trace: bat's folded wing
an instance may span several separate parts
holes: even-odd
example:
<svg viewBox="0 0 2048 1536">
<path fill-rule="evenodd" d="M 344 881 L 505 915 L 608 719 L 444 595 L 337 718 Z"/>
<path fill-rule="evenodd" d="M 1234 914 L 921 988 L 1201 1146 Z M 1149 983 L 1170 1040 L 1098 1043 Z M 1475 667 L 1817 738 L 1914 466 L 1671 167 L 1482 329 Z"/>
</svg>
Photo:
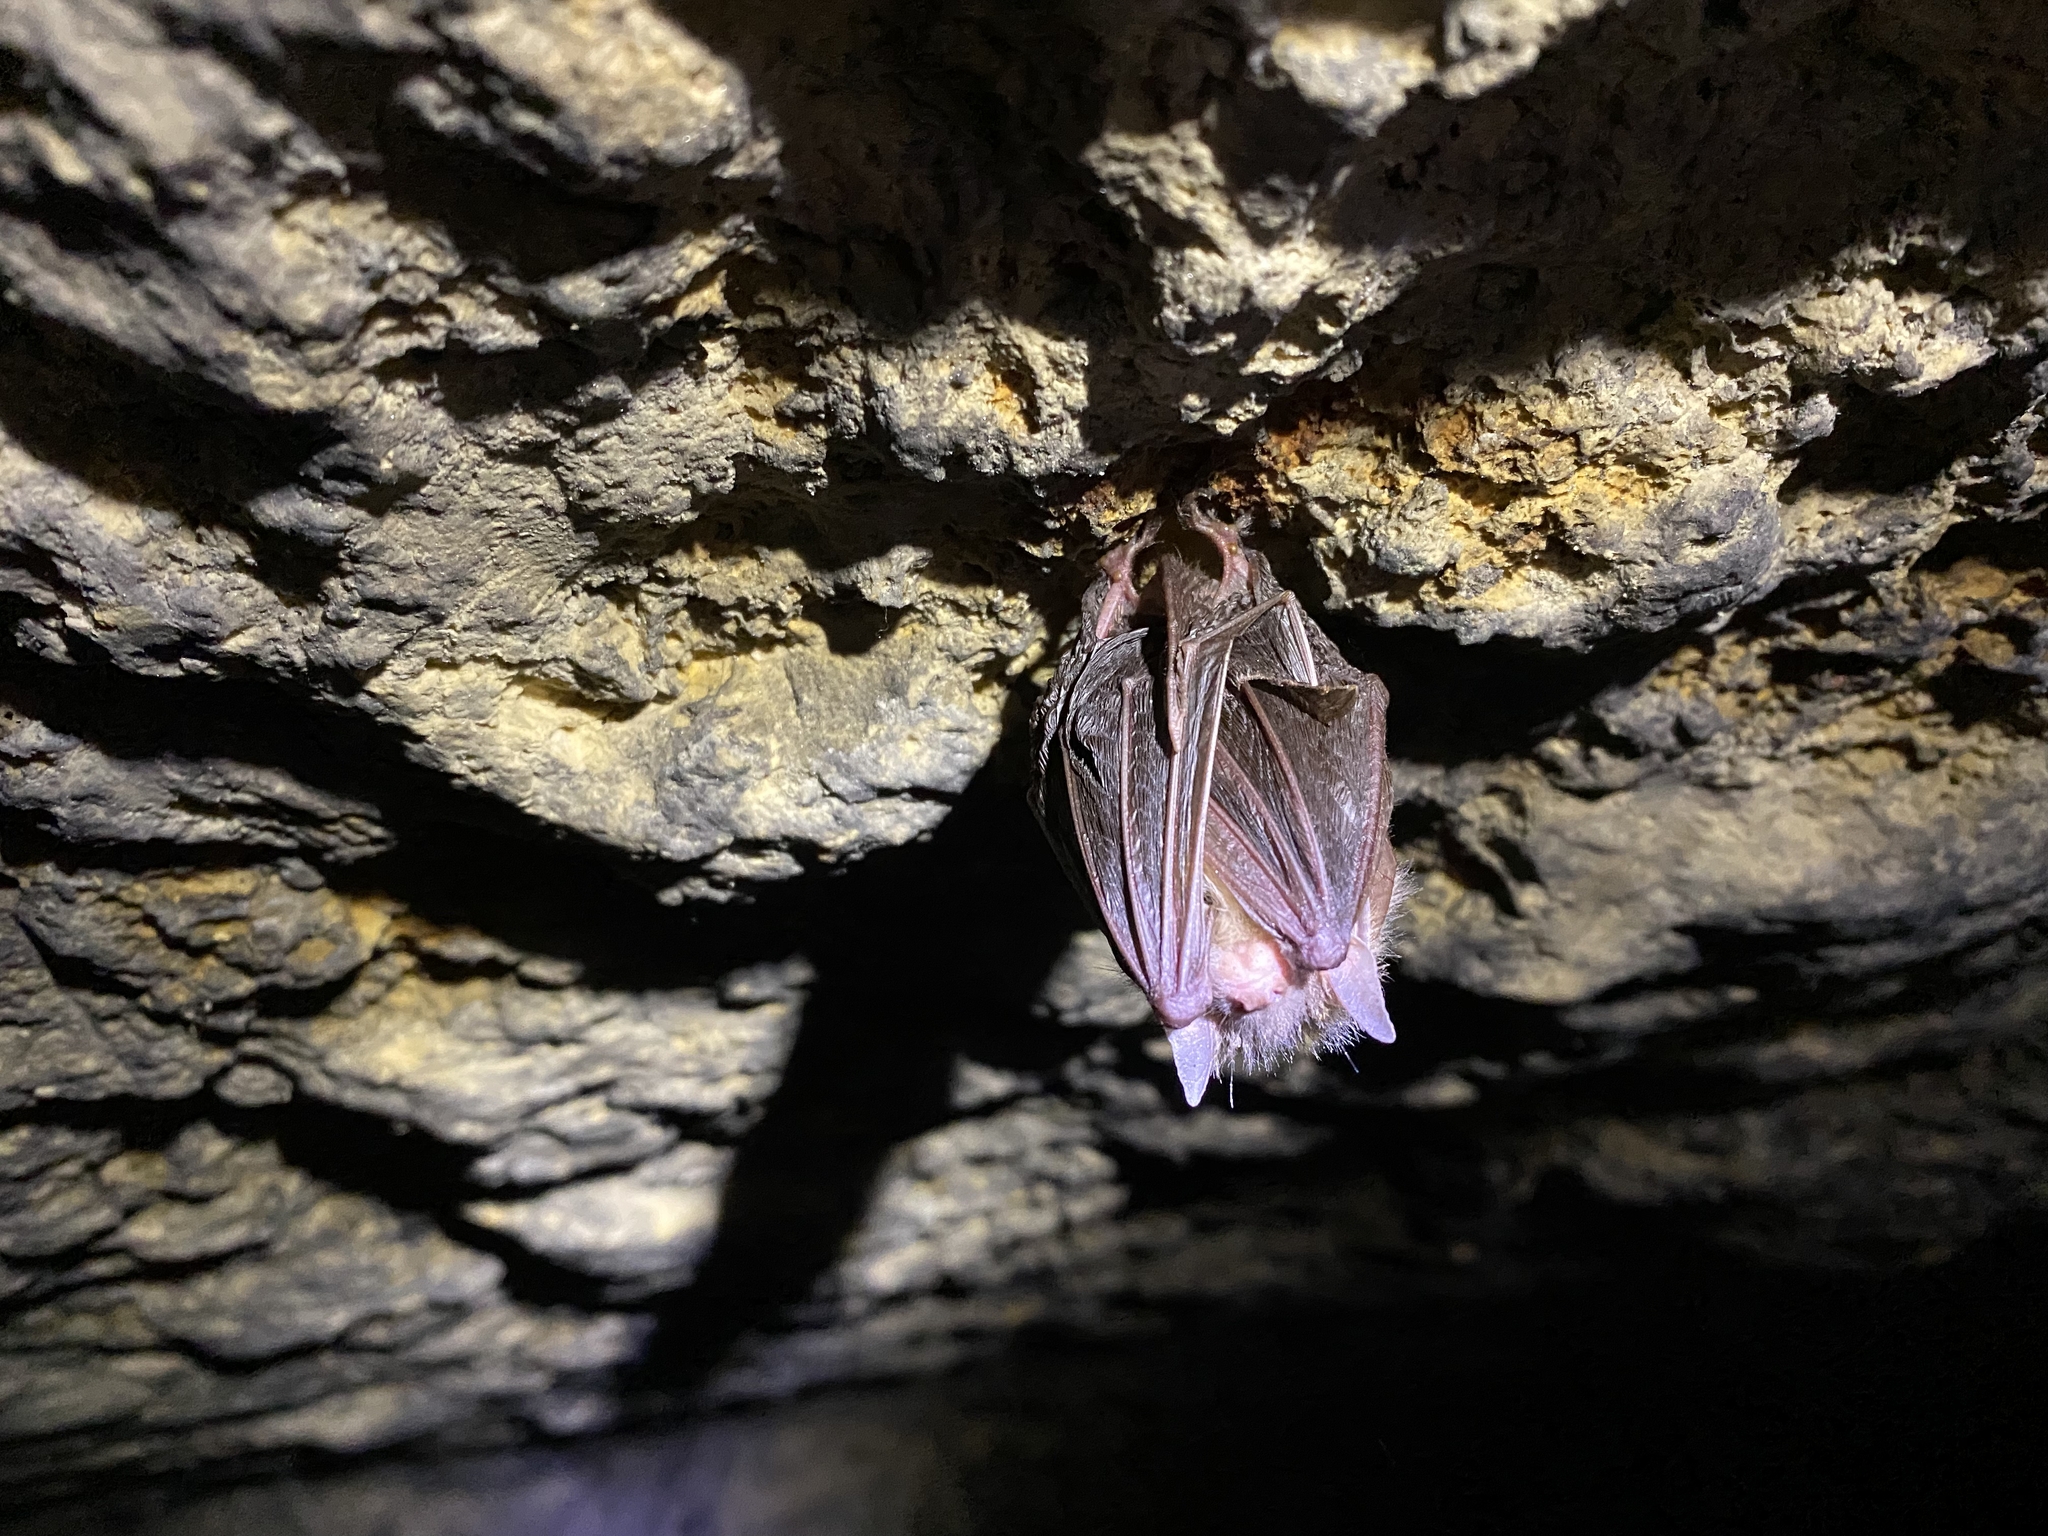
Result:
<svg viewBox="0 0 2048 1536">
<path fill-rule="evenodd" d="M 1209 970 L 1210 921 L 1203 872 L 1207 795 L 1228 645 L 1203 648 L 1186 669 L 1188 708 L 1177 752 L 1165 722 L 1157 630 L 1121 634 L 1094 648 L 1068 699 L 1059 739 L 1076 840 L 1106 929 L 1120 956 L 1169 1028 L 1184 1026 L 1208 1012 L 1212 998 Z"/>
<path fill-rule="evenodd" d="M 1374 855 L 1385 842 L 1390 805 L 1385 760 L 1386 691 L 1377 679 L 1355 669 L 1305 620 L 1290 598 L 1249 629 L 1233 648 L 1227 693 L 1219 725 L 1210 828 L 1212 866 L 1250 916 L 1288 945 L 1309 970 L 1330 971 L 1345 965 L 1373 880 Z"/>
</svg>

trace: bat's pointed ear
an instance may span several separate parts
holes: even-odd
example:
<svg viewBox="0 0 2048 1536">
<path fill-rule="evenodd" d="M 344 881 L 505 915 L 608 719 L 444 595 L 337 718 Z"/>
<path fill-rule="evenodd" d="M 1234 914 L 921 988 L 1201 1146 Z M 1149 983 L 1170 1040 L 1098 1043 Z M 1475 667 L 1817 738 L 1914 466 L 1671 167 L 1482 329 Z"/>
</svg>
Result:
<svg viewBox="0 0 2048 1536">
<path fill-rule="evenodd" d="M 1213 1023 L 1205 1019 L 1198 1020 L 1169 1032 L 1168 1038 L 1172 1048 L 1177 1073 L 1189 1107 L 1198 1106 L 1214 1073 L 1218 1044 L 1217 1030 Z"/>
<path fill-rule="evenodd" d="M 1355 946 L 1351 958 L 1336 970 L 1325 972 L 1324 976 L 1348 1015 L 1369 1036 L 1385 1045 L 1395 1041 L 1395 1030 L 1387 1009 L 1377 965 L 1369 947 L 1361 943 Z"/>
</svg>

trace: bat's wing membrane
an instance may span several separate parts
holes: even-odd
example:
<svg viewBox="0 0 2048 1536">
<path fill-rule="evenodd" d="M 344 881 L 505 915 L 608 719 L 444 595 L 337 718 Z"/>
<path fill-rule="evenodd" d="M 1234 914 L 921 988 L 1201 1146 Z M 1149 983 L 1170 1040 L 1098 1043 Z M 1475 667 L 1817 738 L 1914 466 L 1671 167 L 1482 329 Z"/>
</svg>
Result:
<svg viewBox="0 0 2048 1536">
<path fill-rule="evenodd" d="M 1390 839 L 1390 826 L 1393 798 L 1390 766 L 1383 765 L 1378 800 L 1377 827 L 1366 869 L 1365 888 L 1369 911 L 1369 935 L 1375 955 L 1381 951 L 1383 934 L 1394 903 L 1400 867 Z"/>
<path fill-rule="evenodd" d="M 1157 632 L 1132 631 L 1098 645 L 1070 696 L 1060 737 L 1069 802 L 1088 879 L 1118 953 L 1169 1026 L 1185 1025 L 1207 1012 L 1212 996 L 1208 972 L 1211 917 L 1203 894 L 1206 807 L 1218 716 L 1229 646 L 1196 642 L 1185 667 L 1188 707 L 1182 726 L 1182 749 L 1173 751 L 1164 717 L 1165 699 L 1147 650 L 1160 644 Z"/>
<path fill-rule="evenodd" d="M 1306 623 L 1290 597 L 1249 628 L 1233 649 L 1228 693 L 1220 720 L 1212 793 L 1212 862 L 1250 916 L 1292 948 L 1307 969 L 1327 972 L 1345 963 L 1377 862 L 1393 872 L 1391 851 L 1377 860 L 1391 806 L 1384 761 L 1386 691 L 1377 679 L 1359 671 Z M 1391 886 L 1373 908 L 1382 919 Z"/>
</svg>

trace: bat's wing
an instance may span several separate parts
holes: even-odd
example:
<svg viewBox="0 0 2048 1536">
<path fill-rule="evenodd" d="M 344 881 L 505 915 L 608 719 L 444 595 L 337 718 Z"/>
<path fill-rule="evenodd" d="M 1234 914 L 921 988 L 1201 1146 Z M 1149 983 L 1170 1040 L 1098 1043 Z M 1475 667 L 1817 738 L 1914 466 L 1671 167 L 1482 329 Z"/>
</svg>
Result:
<svg viewBox="0 0 2048 1536">
<path fill-rule="evenodd" d="M 1238 595 L 1226 603 L 1208 578 L 1170 553 L 1160 564 L 1166 619 L 1165 626 L 1116 634 L 1093 647 L 1066 694 L 1059 738 L 1067 803 L 1088 882 L 1116 950 L 1182 1048 L 1196 1049 L 1188 1029 L 1211 1008 L 1209 907 L 1205 897 L 1211 780 L 1233 642 L 1269 610 Z"/>
<path fill-rule="evenodd" d="M 1130 540 L 1110 551 L 1100 563 L 1098 575 L 1082 598 L 1078 632 L 1070 649 L 1062 656 L 1049 687 L 1031 716 L 1032 755 L 1028 798 L 1067 872 L 1080 888 L 1088 887 L 1069 847 L 1074 824 L 1065 799 L 1063 776 L 1055 765 L 1061 729 L 1073 695 L 1093 651 L 1106 640 L 1130 629 L 1140 600 L 1134 580 L 1138 557 L 1158 540 L 1162 523 L 1156 518 L 1147 522 Z"/>
<path fill-rule="evenodd" d="M 1382 937 L 1395 900 L 1401 867 L 1390 841 L 1390 821 L 1394 801 L 1391 768 L 1383 765 L 1379 796 L 1377 828 L 1366 870 L 1365 888 L 1368 911 L 1367 937 L 1376 956 L 1382 951 Z"/>
<path fill-rule="evenodd" d="M 1027 798 L 1065 872 L 1078 889 L 1089 890 L 1088 874 L 1077 858 L 1073 812 L 1068 793 L 1062 746 L 1063 725 L 1076 687 L 1095 646 L 1093 641 L 1081 640 L 1063 656 L 1048 689 L 1035 708 L 1030 721 L 1031 751 Z"/>
<path fill-rule="evenodd" d="M 1288 596 L 1242 635 L 1233 650 L 1227 699 L 1220 720 L 1212 793 L 1212 863 L 1250 916 L 1289 946 L 1308 970 L 1331 971 L 1345 964 L 1377 866 L 1384 865 L 1387 888 L 1374 904 L 1373 922 L 1383 921 L 1394 865 L 1385 837 L 1391 802 L 1385 759 L 1386 691 L 1380 681 L 1350 666 Z"/>
<path fill-rule="evenodd" d="M 1097 646 L 1070 695 L 1061 736 L 1067 794 L 1079 850 L 1106 929 L 1124 963 L 1169 1028 L 1187 1024 L 1210 1009 L 1209 910 L 1203 896 L 1206 806 L 1228 646 L 1196 658 L 1189 671 L 1191 715 L 1184 724 L 1184 747 L 1173 751 L 1164 720 L 1158 633 L 1134 630 Z"/>
</svg>

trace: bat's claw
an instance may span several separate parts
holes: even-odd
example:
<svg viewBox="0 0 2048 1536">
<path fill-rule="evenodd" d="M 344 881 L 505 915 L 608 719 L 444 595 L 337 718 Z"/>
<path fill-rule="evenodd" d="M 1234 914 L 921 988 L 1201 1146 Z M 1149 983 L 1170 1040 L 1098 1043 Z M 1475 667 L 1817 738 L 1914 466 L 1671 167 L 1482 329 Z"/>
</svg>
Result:
<svg viewBox="0 0 2048 1536">
<path fill-rule="evenodd" d="M 1191 1108 L 1199 1105 L 1214 1074 L 1218 1047 L 1217 1027 L 1207 1019 L 1199 1019 L 1168 1033 L 1177 1072 L 1187 1103 Z"/>
</svg>

